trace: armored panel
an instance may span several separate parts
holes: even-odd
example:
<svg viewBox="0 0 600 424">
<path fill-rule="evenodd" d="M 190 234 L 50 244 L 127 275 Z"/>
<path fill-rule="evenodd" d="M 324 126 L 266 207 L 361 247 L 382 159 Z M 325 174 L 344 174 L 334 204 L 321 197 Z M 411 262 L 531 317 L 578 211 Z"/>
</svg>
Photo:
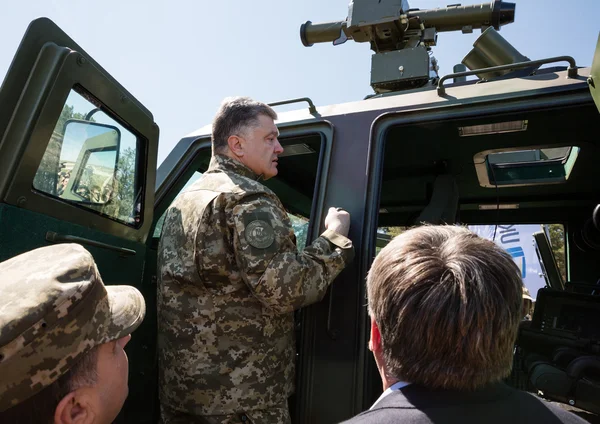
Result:
<svg viewBox="0 0 600 424">
<path fill-rule="evenodd" d="M 386 37 L 395 32 L 396 27 L 396 23 L 403 11 L 407 11 L 409 7 L 407 0 L 381 0 L 375 5 L 373 1 L 355 0 L 350 3 L 348 13 L 347 24 L 348 30 L 347 35 L 357 42 L 368 42 L 372 40 L 373 36 L 373 25 L 378 24 L 386 26 Z"/>
<path fill-rule="evenodd" d="M 398 18 L 403 10 L 407 11 L 409 7 L 407 0 L 380 0 L 375 6 L 372 1 L 354 0 L 349 4 L 348 27 L 364 25 L 391 17 Z"/>
<path fill-rule="evenodd" d="M 375 54 L 372 57 L 371 85 L 376 92 L 393 91 L 405 86 L 417 86 L 424 82 L 428 81 L 429 77 L 430 61 L 428 52 L 422 48 L 414 48 Z"/>
</svg>

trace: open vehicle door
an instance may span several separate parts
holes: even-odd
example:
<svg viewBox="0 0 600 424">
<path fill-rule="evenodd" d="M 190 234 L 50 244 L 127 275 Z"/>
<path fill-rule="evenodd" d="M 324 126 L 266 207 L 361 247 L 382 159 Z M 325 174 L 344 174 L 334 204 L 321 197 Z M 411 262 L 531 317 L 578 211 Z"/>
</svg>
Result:
<svg viewBox="0 0 600 424">
<path fill-rule="evenodd" d="M 146 260 L 146 241 L 152 225 L 159 127 L 153 122 L 153 115 L 49 19 L 41 18 L 31 23 L 21 43 L 0 90 L 0 261 L 29 250 L 54 243 L 79 243 L 92 252 L 105 284 L 128 284 L 138 287 L 148 299 L 154 299 L 155 286 L 147 287 L 142 284 Z M 131 362 L 130 394 L 128 403 L 135 412 L 135 419 L 121 418 L 126 422 L 151 422 L 155 413 L 155 334 L 154 308 L 148 304 L 148 317 L 126 349 L 136 360 Z"/>
</svg>

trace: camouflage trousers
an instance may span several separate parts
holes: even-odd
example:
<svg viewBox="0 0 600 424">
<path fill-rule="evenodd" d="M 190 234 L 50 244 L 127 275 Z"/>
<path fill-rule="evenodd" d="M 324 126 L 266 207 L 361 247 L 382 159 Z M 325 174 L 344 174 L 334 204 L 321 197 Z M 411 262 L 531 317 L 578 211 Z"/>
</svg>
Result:
<svg viewBox="0 0 600 424">
<path fill-rule="evenodd" d="M 255 424 L 291 424 L 291 420 L 286 402 L 286 404 L 279 407 L 271 408 L 267 410 L 257 410 L 228 415 L 199 416 L 177 411 L 161 405 L 161 423 L 164 424 Z"/>
</svg>

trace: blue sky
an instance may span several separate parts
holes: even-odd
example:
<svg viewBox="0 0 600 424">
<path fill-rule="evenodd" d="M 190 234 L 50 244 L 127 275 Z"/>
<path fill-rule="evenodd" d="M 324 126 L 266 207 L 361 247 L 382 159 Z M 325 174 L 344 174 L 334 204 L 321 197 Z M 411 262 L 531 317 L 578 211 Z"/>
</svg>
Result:
<svg viewBox="0 0 600 424">
<path fill-rule="evenodd" d="M 335 47 L 330 44 L 320 44 L 306 49 L 299 40 L 299 26 L 307 20 L 317 22 L 346 19 L 349 0 L 259 0 L 255 1 L 225 0 L 172 0 L 168 2 L 152 0 L 105 0 L 98 2 L 67 0 L 30 0 L 26 2 L 11 2 L 10 7 L 3 7 L 0 22 L 0 78 L 4 76 L 28 23 L 37 17 L 46 16 L 57 23 L 152 112 L 161 130 L 159 153 L 160 163 L 180 138 L 198 128 L 210 123 L 222 99 L 232 95 L 247 95 L 266 102 L 308 96 L 318 105 L 330 104 L 359 100 L 372 91 L 369 85 L 371 52 L 368 44 L 351 42 Z M 579 65 L 591 65 L 600 26 L 600 0 L 513 0 L 517 5 L 516 22 L 502 28 L 501 34 L 523 54 L 533 59 L 562 55 L 573 55 Z M 472 34 L 440 33 L 434 53 L 441 66 L 440 74 L 450 73 L 469 50 L 480 32 L 476 31 Z M 444 6 L 455 1 L 413 0 L 410 7 L 424 9 Z M 469 0 L 461 4 L 473 4 L 481 2 Z"/>
</svg>

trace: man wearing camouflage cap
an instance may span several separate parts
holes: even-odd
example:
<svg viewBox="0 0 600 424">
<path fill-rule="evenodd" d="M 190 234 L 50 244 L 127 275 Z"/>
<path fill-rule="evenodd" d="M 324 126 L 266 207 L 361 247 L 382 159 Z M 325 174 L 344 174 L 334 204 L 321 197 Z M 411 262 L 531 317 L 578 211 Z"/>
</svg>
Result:
<svg viewBox="0 0 600 424">
<path fill-rule="evenodd" d="M 145 302 L 139 290 L 128 286 L 104 286 L 92 256 L 81 246 L 74 244 L 62 244 L 36 249 L 0 263 L 0 423 L 112 423 L 119 412 L 128 393 L 128 360 L 123 348 L 131 338 L 130 334 L 138 327 L 145 315 Z"/>
<path fill-rule="evenodd" d="M 278 117 L 268 105 L 245 98 L 233 98 L 224 101 L 213 123 L 213 156 L 207 172 L 177 198 L 167 212 L 159 248 L 159 384 L 162 420 L 166 423 L 290 423 L 286 399 L 293 392 L 295 351 L 293 311 L 322 299 L 328 286 L 353 257 L 352 242 L 346 238 L 349 228 L 349 213 L 332 207 L 325 220 L 325 232 L 299 254 L 291 223 L 281 202 L 272 191 L 258 181 L 277 175 L 278 155 L 283 152 L 274 120 Z"/>
</svg>

